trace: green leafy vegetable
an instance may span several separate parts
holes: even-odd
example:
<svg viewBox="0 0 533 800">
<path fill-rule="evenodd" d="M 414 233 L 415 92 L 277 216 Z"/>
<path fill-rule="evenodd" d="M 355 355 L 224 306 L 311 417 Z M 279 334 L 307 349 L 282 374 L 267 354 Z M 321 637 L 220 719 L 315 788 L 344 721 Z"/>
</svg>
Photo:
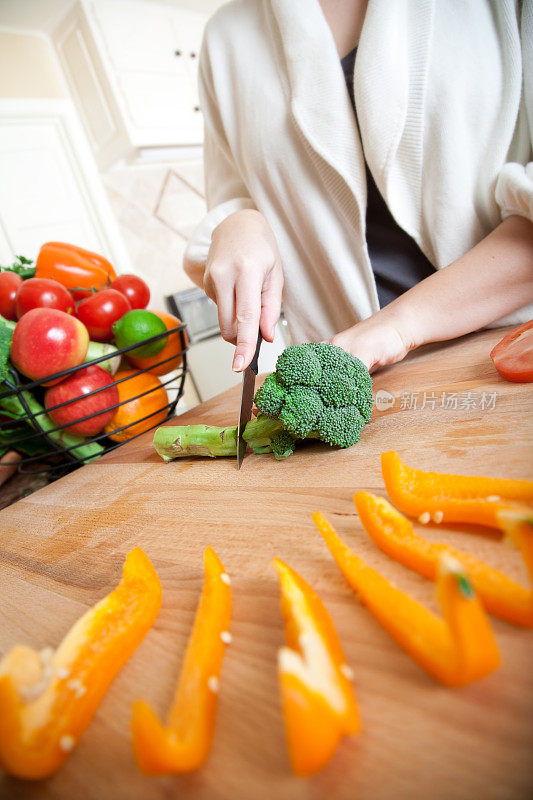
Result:
<svg viewBox="0 0 533 800">
<path fill-rule="evenodd" d="M 9 358 L 12 336 L 13 338 L 13 330 L 1 322 L 0 323 L 0 381 L 3 381 L 7 377 L 9 365 Z"/>
<path fill-rule="evenodd" d="M 35 277 L 36 269 L 33 265 L 33 261 L 22 256 L 16 256 L 13 264 L 6 266 L 0 265 L 0 272 L 14 272 L 24 279 Z"/>
</svg>

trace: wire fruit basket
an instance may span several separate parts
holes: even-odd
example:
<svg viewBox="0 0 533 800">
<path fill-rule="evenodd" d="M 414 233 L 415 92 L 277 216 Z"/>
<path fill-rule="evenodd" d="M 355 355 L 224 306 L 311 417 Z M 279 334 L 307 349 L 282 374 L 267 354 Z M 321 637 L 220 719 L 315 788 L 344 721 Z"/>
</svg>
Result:
<svg viewBox="0 0 533 800">
<path fill-rule="evenodd" d="M 187 369 L 187 340 L 185 323 L 182 323 L 159 334 L 64 370 L 35 381 L 27 380 L 11 366 L 3 383 L 6 391 L 0 391 L 0 428 L 9 441 L 8 449 L 24 454 L 16 463 L 18 471 L 33 474 L 56 472 L 64 474 L 92 461 L 155 428 L 174 415 L 177 404 L 182 396 Z M 180 350 L 155 362 L 151 360 L 150 366 L 135 369 L 127 364 L 127 373 L 113 377 L 109 362 L 107 370 L 115 385 L 131 381 L 156 369 L 163 374 L 165 365 L 169 364 L 169 373 L 159 375 L 149 388 L 85 416 L 76 416 L 76 425 L 108 412 L 115 411 L 125 405 L 165 390 L 166 401 L 145 415 L 113 429 L 112 436 L 104 431 L 85 437 L 69 432 L 72 421 L 57 426 L 50 418 L 49 412 L 90 397 L 108 389 L 109 385 L 97 388 L 80 396 L 45 408 L 44 393 L 50 385 L 92 366 L 106 367 L 106 363 L 119 358 L 122 372 L 123 357 L 136 348 L 175 335 L 179 334 Z M 19 411 L 15 416 L 4 410 L 10 398 Z M 2 465 L 8 467 L 16 462 L 3 461 Z M 139 426 L 143 429 L 134 433 L 134 426 Z M 159 355 L 165 356 L 165 349 Z"/>
</svg>

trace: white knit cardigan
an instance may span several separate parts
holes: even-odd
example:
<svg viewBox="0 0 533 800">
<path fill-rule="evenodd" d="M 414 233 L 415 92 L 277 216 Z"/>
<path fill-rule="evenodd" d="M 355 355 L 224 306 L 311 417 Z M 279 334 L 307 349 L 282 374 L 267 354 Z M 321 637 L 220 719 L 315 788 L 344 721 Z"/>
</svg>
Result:
<svg viewBox="0 0 533 800">
<path fill-rule="evenodd" d="M 189 242 L 184 263 L 187 272 L 200 286 L 213 228 L 237 209 L 255 208 L 264 214 L 277 237 L 285 276 L 284 309 L 293 341 L 321 340 L 376 312 L 379 306 L 365 239 L 366 182 L 362 144 L 370 170 L 397 223 L 416 241 L 435 268 L 442 268 L 469 250 L 511 213 L 533 219 L 533 0 L 517 3 L 510 0 L 370 0 L 358 48 L 354 80 L 360 138 L 332 34 L 317 0 L 237 0 L 222 7 L 207 24 L 200 63 L 200 90 L 205 123 L 205 158 L 208 213 Z M 520 322 L 533 316 L 532 305 L 498 322 Z"/>
</svg>

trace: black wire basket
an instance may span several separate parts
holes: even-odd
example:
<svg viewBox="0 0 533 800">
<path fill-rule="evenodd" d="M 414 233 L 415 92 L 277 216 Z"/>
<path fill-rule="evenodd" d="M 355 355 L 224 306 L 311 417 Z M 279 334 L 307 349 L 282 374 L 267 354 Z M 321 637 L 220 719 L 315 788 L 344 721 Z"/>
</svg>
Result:
<svg viewBox="0 0 533 800">
<path fill-rule="evenodd" d="M 8 376 L 2 384 L 8 389 L 0 392 L 0 428 L 9 442 L 2 446 L 22 454 L 22 459 L 15 461 L 3 461 L 1 466 L 10 467 L 16 463 L 18 471 L 31 474 L 50 473 L 64 474 L 92 461 L 155 428 L 174 415 L 177 404 L 183 394 L 185 379 L 187 371 L 187 340 L 185 323 L 181 324 L 164 332 L 127 347 L 118 349 L 76 366 L 35 381 L 29 381 L 11 366 L 8 371 Z M 115 385 L 134 379 L 138 376 L 169 364 L 169 373 L 156 376 L 159 382 L 147 390 L 75 420 L 78 424 L 146 396 L 164 387 L 168 401 L 144 416 L 113 430 L 114 437 L 142 423 L 143 430 L 130 436 L 123 441 L 116 441 L 103 431 L 93 436 L 82 437 L 67 430 L 73 422 L 57 425 L 50 420 L 49 412 L 107 390 L 109 386 L 100 387 L 79 397 L 44 408 L 44 391 L 50 384 L 94 365 L 104 366 L 104 362 L 114 360 L 143 345 L 158 341 L 179 333 L 181 349 L 145 368 L 136 369 L 128 364 L 124 365 L 130 374 L 114 381 Z M 16 398 L 17 406 L 24 411 L 13 418 L 3 409 L 2 401 L 7 398 Z M 180 362 L 178 369 L 172 369 L 172 363 L 179 358 Z"/>
</svg>

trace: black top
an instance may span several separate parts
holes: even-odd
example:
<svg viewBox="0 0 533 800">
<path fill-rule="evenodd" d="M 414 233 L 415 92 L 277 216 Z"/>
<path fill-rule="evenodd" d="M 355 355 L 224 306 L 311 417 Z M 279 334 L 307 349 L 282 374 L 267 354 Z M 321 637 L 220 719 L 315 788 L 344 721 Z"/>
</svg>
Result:
<svg viewBox="0 0 533 800">
<path fill-rule="evenodd" d="M 371 265 L 374 273 L 380 307 L 384 306 L 428 276 L 435 272 L 434 268 L 415 242 L 395 221 L 377 187 L 365 159 L 367 186 L 366 238 Z M 356 117 L 354 90 L 354 70 L 357 47 L 341 60 L 343 70 L 349 94 Z"/>
</svg>

